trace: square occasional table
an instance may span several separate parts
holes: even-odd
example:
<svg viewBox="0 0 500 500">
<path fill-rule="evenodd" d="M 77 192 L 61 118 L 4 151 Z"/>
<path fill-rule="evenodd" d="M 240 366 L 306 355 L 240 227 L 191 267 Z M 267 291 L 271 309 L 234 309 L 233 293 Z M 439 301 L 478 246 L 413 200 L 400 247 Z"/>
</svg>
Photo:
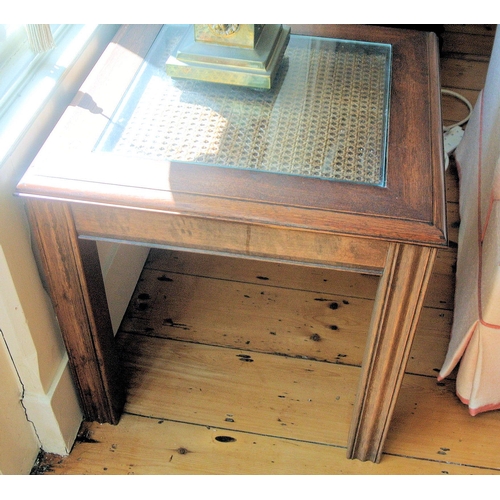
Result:
<svg viewBox="0 0 500 500">
<path fill-rule="evenodd" d="M 380 276 L 348 440 L 347 457 L 379 462 L 437 249 L 447 246 L 438 48 L 435 34 L 370 26 L 292 25 L 290 40 L 271 91 L 169 78 L 164 66 L 187 26 L 137 25 L 121 27 L 18 185 L 16 194 L 25 197 L 30 224 L 62 332 L 86 419 L 117 424 L 123 409 L 125 397 L 97 252 L 96 240 L 106 240 L 332 268 Z"/>
</svg>

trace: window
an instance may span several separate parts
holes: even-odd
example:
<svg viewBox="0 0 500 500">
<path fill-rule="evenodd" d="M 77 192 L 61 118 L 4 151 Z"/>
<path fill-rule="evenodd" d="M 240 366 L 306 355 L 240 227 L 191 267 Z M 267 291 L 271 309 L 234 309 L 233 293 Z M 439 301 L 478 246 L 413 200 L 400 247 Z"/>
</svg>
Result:
<svg viewBox="0 0 500 500">
<path fill-rule="evenodd" d="M 61 83 L 73 67 L 81 62 L 81 57 L 87 47 L 93 44 L 99 44 L 101 39 L 109 39 L 116 30 L 117 26 L 91 24 L 79 25 L 50 25 L 54 40 L 55 47 L 47 52 L 37 53 L 30 49 L 25 25 L 2 24 L 0 28 L 0 167 L 7 154 L 23 134 L 28 129 L 52 96 L 55 94 Z"/>
<path fill-rule="evenodd" d="M 20 87 L 29 83 L 31 74 L 35 72 L 37 67 L 44 58 L 44 54 L 38 54 L 30 49 L 28 38 L 25 25 L 19 24 L 2 24 L 0 27 L 0 117 L 9 106 L 9 101 L 20 92 Z M 49 25 L 51 32 L 60 40 L 63 29 L 60 25 Z"/>
</svg>

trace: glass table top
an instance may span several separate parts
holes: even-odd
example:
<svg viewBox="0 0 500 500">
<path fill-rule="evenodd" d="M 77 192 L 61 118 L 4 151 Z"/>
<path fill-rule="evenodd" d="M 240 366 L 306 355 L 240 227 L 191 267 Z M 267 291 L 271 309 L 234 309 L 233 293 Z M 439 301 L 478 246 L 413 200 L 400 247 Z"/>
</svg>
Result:
<svg viewBox="0 0 500 500">
<path fill-rule="evenodd" d="M 94 150 L 156 159 L 262 171 L 381 186 L 385 185 L 391 66 L 391 45 L 292 35 L 272 88 L 263 90 L 181 79 L 173 79 L 166 75 L 165 63 L 182 38 L 187 27 L 182 25 L 166 25 L 161 30 L 138 73 L 115 111 Z"/>
</svg>

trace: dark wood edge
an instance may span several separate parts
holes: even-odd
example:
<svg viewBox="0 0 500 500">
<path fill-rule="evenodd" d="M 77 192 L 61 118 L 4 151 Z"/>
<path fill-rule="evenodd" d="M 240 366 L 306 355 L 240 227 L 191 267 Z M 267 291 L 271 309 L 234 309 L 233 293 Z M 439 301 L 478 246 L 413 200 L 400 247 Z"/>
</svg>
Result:
<svg viewBox="0 0 500 500">
<path fill-rule="evenodd" d="M 35 185 L 40 194 L 36 194 L 29 186 L 23 186 L 30 194 L 18 193 L 22 196 L 66 201 L 112 207 L 116 206 L 133 210 L 164 212 L 216 220 L 240 222 L 255 224 L 269 225 L 364 238 L 439 247 L 446 247 L 447 243 L 441 231 L 431 224 L 397 218 L 388 218 L 326 211 L 310 210 L 306 208 L 288 207 L 284 205 L 270 205 L 258 202 L 241 202 L 239 211 L 234 211 L 234 200 L 220 197 L 175 193 L 144 188 L 125 188 L 116 193 L 100 184 L 104 188 L 101 192 L 89 183 L 78 181 L 66 181 L 64 187 L 70 194 L 65 198 L 63 189 L 56 180 L 43 177 Z"/>
<path fill-rule="evenodd" d="M 445 178 L 443 133 L 433 135 L 434 139 L 431 144 L 431 160 L 434 167 L 433 174 L 434 187 L 433 192 L 433 220 L 436 227 L 440 228 L 443 234 L 443 238 L 446 243 L 448 242 L 448 231 L 446 205 L 446 183 Z M 432 81 L 441 81 L 439 59 L 439 42 L 436 33 L 428 33 L 428 43 L 429 59 L 431 63 L 429 68 L 430 72 L 429 89 L 430 103 L 429 110 L 431 115 L 429 120 L 432 125 L 433 130 L 443 131 L 442 105 L 441 86 L 430 85 Z"/>
</svg>

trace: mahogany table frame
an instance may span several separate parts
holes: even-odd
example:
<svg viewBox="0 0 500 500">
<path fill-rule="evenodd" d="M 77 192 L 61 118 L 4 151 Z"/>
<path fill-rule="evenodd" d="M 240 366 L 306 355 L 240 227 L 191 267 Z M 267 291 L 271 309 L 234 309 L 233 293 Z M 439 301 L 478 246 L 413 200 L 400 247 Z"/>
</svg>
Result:
<svg viewBox="0 0 500 500">
<path fill-rule="evenodd" d="M 95 240 L 102 239 L 326 267 L 380 275 L 348 441 L 347 457 L 379 462 L 437 249 L 447 246 L 438 47 L 434 34 L 369 26 L 292 25 L 292 33 L 338 38 L 391 43 L 393 54 L 386 188 L 252 171 L 160 162 L 93 152 L 96 142 L 146 55 L 161 26 L 151 25 L 123 26 L 110 44 L 17 187 L 17 194 L 26 197 L 27 212 L 51 297 L 56 311 L 86 419 L 116 424 L 120 420 L 125 398 L 120 365 L 114 342 Z"/>
</svg>

